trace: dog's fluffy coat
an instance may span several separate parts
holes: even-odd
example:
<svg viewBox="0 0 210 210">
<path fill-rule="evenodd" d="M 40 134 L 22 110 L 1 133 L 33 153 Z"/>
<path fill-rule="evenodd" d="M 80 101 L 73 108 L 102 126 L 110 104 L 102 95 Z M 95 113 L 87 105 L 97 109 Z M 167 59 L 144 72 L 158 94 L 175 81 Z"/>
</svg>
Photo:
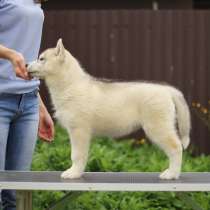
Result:
<svg viewBox="0 0 210 210">
<path fill-rule="evenodd" d="M 90 141 L 93 136 L 102 136 L 119 137 L 130 133 L 142 127 L 150 140 L 156 144 L 165 152 L 169 159 L 169 167 L 159 177 L 163 179 L 175 179 L 179 177 L 181 169 L 182 157 L 182 148 L 187 148 L 189 143 L 190 123 L 190 115 L 188 106 L 181 92 L 173 87 L 159 84 L 135 82 L 104 82 L 93 77 L 88 74 L 83 70 L 78 62 L 64 47 L 60 39 L 55 48 L 47 50 L 40 55 L 39 60 L 31 63 L 28 68 L 31 75 L 45 79 L 47 85 L 49 89 L 56 112 L 56 117 L 67 130 L 70 136 L 72 152 L 71 151 L 72 164 L 71 168 L 62 173 L 62 178 L 77 178 L 81 176 L 85 169 L 88 156 Z M 176 129 L 176 120 L 178 125 L 178 133 Z"/>
</svg>

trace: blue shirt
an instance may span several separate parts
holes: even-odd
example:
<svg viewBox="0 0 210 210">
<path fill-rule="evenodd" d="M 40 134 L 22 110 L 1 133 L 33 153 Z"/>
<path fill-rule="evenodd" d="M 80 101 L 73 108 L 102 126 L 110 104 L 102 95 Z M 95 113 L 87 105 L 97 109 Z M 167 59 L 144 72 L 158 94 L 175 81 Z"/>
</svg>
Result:
<svg viewBox="0 0 210 210">
<path fill-rule="evenodd" d="M 0 44 L 6 47 L 11 48 L 21 53 L 24 57 L 27 63 L 28 63 L 38 58 L 37 57 L 39 52 L 44 16 L 43 12 L 39 4 L 34 3 L 34 0 L 0 0 Z M 29 81 L 16 77 L 12 64 L 8 60 L 0 59 L 0 93 L 11 93 L 18 94 L 30 92 L 38 88 L 40 82 L 36 79 Z"/>
</svg>

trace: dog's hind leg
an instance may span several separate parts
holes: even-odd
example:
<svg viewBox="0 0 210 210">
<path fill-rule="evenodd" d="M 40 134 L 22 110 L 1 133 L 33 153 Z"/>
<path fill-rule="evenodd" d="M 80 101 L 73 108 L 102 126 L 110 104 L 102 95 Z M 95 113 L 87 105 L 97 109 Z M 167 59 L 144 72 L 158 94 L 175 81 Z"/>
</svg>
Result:
<svg viewBox="0 0 210 210">
<path fill-rule="evenodd" d="M 147 135 L 151 140 L 153 142 L 156 144 L 165 152 L 169 159 L 169 168 L 160 174 L 160 178 L 163 179 L 178 179 L 181 171 L 182 159 L 182 148 L 181 141 L 178 136 L 176 132 L 175 127 L 174 125 L 163 125 L 157 124 L 155 127 L 151 128 L 145 128 L 145 132 Z"/>
<path fill-rule="evenodd" d="M 74 129 L 70 131 L 71 145 L 71 152 L 72 166 L 61 174 L 62 179 L 63 178 L 67 178 L 72 179 L 81 177 L 85 169 L 88 157 L 88 154 L 91 136 L 89 131 L 88 130 L 80 129 Z"/>
</svg>

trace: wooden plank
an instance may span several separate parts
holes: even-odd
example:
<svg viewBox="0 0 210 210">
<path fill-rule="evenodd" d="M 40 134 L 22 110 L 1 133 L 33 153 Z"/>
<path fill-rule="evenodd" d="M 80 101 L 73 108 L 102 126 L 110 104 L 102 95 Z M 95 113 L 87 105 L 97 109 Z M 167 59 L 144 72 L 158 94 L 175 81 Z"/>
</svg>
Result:
<svg viewBox="0 0 210 210">
<path fill-rule="evenodd" d="M 16 209 L 19 210 L 30 210 L 34 209 L 32 207 L 32 192 L 30 191 L 17 191 L 17 204 Z"/>
<path fill-rule="evenodd" d="M 0 189 L 32 190 L 55 190 L 78 191 L 210 191 L 210 173 L 182 173 L 180 179 L 176 180 L 162 180 L 158 178 L 159 173 L 142 173 L 120 172 L 87 172 L 79 179 L 64 179 L 60 178 L 61 172 L 0 172 Z"/>
</svg>

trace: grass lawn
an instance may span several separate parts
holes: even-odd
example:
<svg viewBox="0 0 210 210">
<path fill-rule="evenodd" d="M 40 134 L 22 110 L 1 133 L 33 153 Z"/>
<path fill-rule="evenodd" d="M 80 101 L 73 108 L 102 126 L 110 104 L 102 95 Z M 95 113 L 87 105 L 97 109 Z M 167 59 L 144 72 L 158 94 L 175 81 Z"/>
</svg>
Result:
<svg viewBox="0 0 210 210">
<path fill-rule="evenodd" d="M 133 146 L 133 140 L 128 140 L 118 141 L 106 138 L 102 139 L 95 139 L 92 143 L 87 167 L 85 171 L 110 171 L 133 172 L 137 171 L 148 172 L 159 172 L 163 170 L 167 167 L 168 163 L 166 156 L 158 148 L 147 143 L 141 144 L 138 146 Z M 156 210 L 192 210 L 188 206 L 184 205 L 183 201 L 172 192 L 90 192 L 85 192 L 76 198 L 69 201 L 68 206 L 61 209 L 62 210 L 70 209 L 69 207 L 74 210 Z M 70 149 L 68 136 L 66 132 L 58 126 L 56 126 L 56 136 L 54 142 L 50 144 L 38 142 L 33 160 L 32 169 L 42 171 L 46 170 L 61 171 L 67 169 L 70 165 Z M 197 157 L 193 157 L 188 150 L 188 152 L 184 152 L 183 163 L 183 171 L 210 171 L 210 156 L 201 155 Z M 65 192 L 54 192 L 56 191 L 46 192 L 34 192 L 34 210 L 42 210 L 46 208 L 64 195 L 65 195 Z M 204 192 L 200 192 L 198 193 L 187 193 L 195 199 L 206 210 L 210 210 L 210 193 Z"/>
</svg>

